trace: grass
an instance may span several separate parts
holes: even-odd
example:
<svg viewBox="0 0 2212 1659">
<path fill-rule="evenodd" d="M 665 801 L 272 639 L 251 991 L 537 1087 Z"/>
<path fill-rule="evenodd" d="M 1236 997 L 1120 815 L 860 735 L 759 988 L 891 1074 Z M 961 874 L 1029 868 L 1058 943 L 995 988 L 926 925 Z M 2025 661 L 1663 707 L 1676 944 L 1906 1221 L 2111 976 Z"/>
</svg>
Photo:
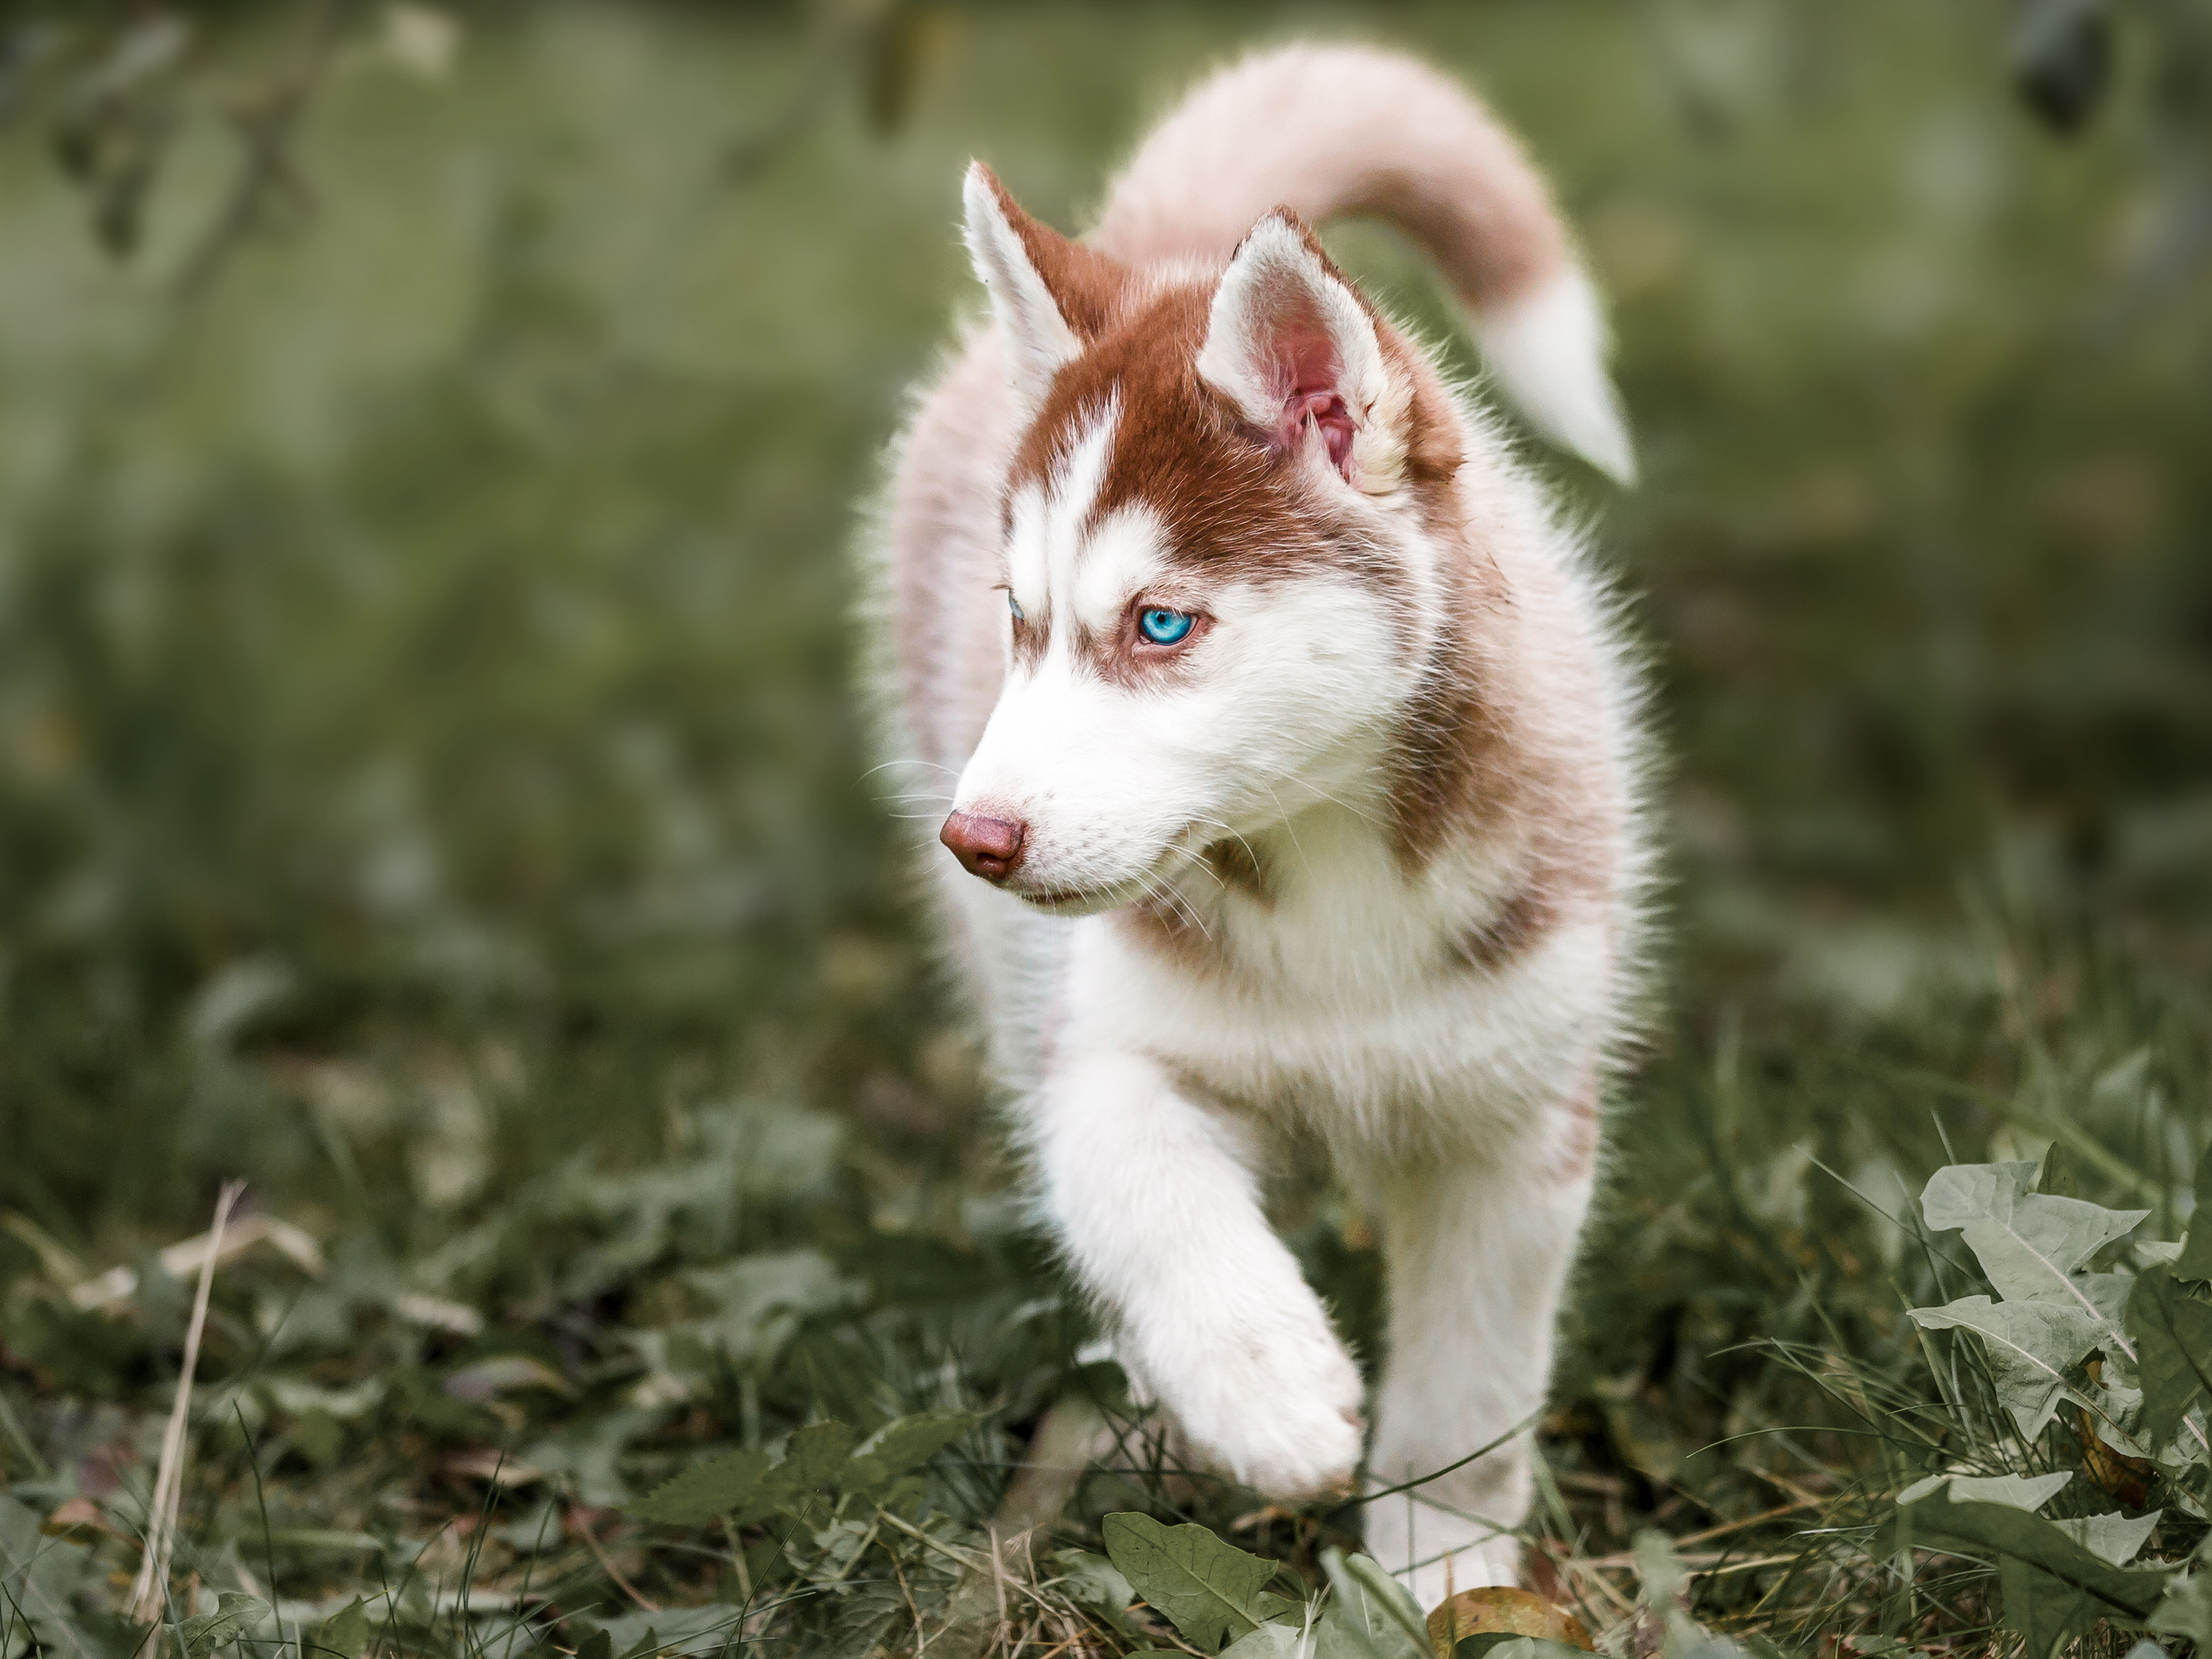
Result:
<svg viewBox="0 0 2212 1659">
<path fill-rule="evenodd" d="M 32 131 L 0 143 L 0 1547 L 12 1562 L 0 1650 L 130 1647 L 117 1629 L 191 1300 L 155 1252 L 200 1231 L 227 1177 L 319 1255 L 257 1245 L 217 1271 L 199 1368 L 174 1586 L 181 1617 L 226 1590 L 276 1601 L 256 1642 L 470 1655 L 674 1642 L 830 1650 L 1134 1646 L 1075 1558 L 1115 1509 L 1199 1519 L 1314 1582 L 1357 1511 L 1285 1511 L 1168 1468 L 1140 1437 L 1012 1559 L 992 1531 L 1015 1460 L 1056 1401 L 1121 1398 L 1011 1192 L 968 1038 L 935 978 L 846 688 L 848 507 L 966 286 L 951 229 L 958 164 L 982 153 L 1034 209 L 1072 224 L 1150 106 L 1237 43 L 1317 29 L 1404 41 L 1475 77 L 1551 167 L 1610 293 L 1650 483 L 1627 499 L 1556 463 L 1638 602 L 1669 733 L 1673 934 L 1662 1037 L 1620 1110 L 1542 1443 L 1539 1585 L 1629 1641 L 1639 1528 L 1677 1537 L 1705 1625 L 1803 1652 L 1842 1637 L 1967 1650 L 1990 1639 L 1986 1574 L 1894 1582 L 1863 1543 L 1890 1493 L 1965 1446 L 1994 1468 L 2081 1455 L 2063 1429 L 2033 1449 L 1991 1436 L 1903 1312 L 1959 1293 L 1956 1241 L 1923 1247 L 1909 1200 L 1947 1159 L 2061 1157 L 2088 1197 L 2153 1209 L 2146 1231 L 2177 1237 L 2207 1127 L 2206 967 L 2212 963 L 2212 637 L 2204 288 L 2142 296 L 2130 253 L 2159 203 L 2133 80 L 2084 140 L 2060 145 L 2017 112 L 2002 82 L 2002 7 L 1548 4 L 962 11 L 903 127 L 877 136 L 842 88 L 770 164 L 733 185 L 720 163 L 805 71 L 808 38 L 781 15 L 600 4 L 486 11 L 441 84 L 348 58 L 306 130 L 313 220 L 238 257 L 203 304 L 170 307 L 160 283 L 222 183 L 218 138 L 187 134 L 131 265 L 105 264 Z M 644 1526 L 617 1509 L 698 1460 L 833 1419 L 861 1431 L 918 1410 L 975 1413 L 915 1491 L 726 1528 Z M 1322 1194 L 1285 1223 L 1355 1339 L 1376 1328 L 1376 1268 L 1360 1220 Z M 1353 227 L 1332 240 L 1395 308 L 1444 333 L 1437 289 L 1387 235 Z M 89 1311 L 90 1282 L 121 1266 L 136 1288 Z"/>
</svg>

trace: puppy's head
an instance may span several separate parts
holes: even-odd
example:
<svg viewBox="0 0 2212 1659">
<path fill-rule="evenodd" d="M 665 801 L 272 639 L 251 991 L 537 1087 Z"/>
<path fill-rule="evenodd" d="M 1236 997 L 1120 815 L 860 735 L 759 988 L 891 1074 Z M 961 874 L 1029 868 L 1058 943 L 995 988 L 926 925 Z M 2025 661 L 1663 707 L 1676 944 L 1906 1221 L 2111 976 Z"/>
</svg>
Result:
<svg viewBox="0 0 2212 1659">
<path fill-rule="evenodd" d="M 1212 843 L 1248 836 L 1321 799 L 1370 793 L 1416 693 L 1442 606 L 1437 542 L 1459 461 L 1458 431 L 1427 373 L 1287 211 L 1261 220 L 1223 269 L 1140 276 L 1030 219 L 979 164 L 966 179 L 966 239 L 993 304 L 1007 373 L 1027 426 L 1000 505 L 1006 678 L 983 738 L 962 775 L 943 839 L 969 869 L 1046 909 L 1080 915 L 1144 898 Z"/>
</svg>

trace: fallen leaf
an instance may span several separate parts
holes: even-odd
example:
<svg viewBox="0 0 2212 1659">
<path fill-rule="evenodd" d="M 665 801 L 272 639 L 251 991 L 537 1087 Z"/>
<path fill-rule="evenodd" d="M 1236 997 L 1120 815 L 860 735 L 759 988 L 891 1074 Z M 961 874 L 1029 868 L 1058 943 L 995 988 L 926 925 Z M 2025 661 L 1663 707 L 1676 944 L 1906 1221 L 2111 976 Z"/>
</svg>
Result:
<svg viewBox="0 0 2212 1659">
<path fill-rule="evenodd" d="M 69 1499 L 52 1510 L 40 1524 L 40 1531 L 46 1536 L 66 1538 L 80 1543 L 96 1543 L 102 1536 L 116 1530 L 99 1505 L 88 1498 L 80 1497 Z"/>
<path fill-rule="evenodd" d="M 1492 1587 L 1460 1592 L 1439 1605 L 1427 1615 L 1427 1633 L 1439 1659 L 1450 1659 L 1460 1640 L 1470 1635 L 1490 1633 L 1539 1638 L 1562 1642 L 1591 1652 L 1595 1645 L 1587 1628 L 1571 1613 L 1530 1591 L 1512 1588 Z"/>
</svg>

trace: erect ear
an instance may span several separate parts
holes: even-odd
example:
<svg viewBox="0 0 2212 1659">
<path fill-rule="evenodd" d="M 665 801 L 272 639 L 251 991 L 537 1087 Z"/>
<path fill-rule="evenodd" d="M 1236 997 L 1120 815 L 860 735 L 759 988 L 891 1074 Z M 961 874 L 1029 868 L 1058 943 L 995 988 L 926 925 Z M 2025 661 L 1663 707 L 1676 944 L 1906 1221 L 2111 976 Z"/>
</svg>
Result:
<svg viewBox="0 0 2212 1659">
<path fill-rule="evenodd" d="M 1113 262 L 1035 220 L 1017 204 L 988 167 L 972 162 L 963 183 L 964 236 L 978 278 L 985 284 L 1008 345 L 1008 371 L 1018 395 L 1030 410 L 1042 404 L 1054 377 L 1103 325 L 1118 268 Z"/>
<path fill-rule="evenodd" d="M 1401 424 L 1407 392 L 1393 386 L 1370 316 L 1303 225 L 1285 210 L 1261 220 L 1238 246 L 1213 295 L 1206 342 L 1195 365 L 1201 378 L 1231 399 L 1246 421 L 1286 456 L 1322 455 L 1350 483 L 1378 494 L 1395 484 L 1405 459 Z"/>
</svg>

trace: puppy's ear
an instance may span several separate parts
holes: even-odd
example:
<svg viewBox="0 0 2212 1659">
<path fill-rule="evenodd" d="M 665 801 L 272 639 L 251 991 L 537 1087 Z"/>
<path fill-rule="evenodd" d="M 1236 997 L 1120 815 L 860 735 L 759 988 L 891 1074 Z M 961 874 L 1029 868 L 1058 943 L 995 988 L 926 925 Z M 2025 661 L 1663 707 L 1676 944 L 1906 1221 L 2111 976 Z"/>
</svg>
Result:
<svg viewBox="0 0 2212 1659">
<path fill-rule="evenodd" d="M 1307 230 L 1286 209 L 1261 220 L 1238 246 L 1212 297 L 1206 340 L 1195 365 L 1200 377 L 1233 403 L 1244 422 L 1287 459 L 1324 461 L 1347 482 L 1378 494 L 1394 486 L 1403 467 L 1408 390 L 1386 363 L 1371 316 Z"/>
<path fill-rule="evenodd" d="M 964 236 L 977 276 L 989 293 L 994 314 L 1007 339 L 1008 374 L 1025 410 L 1032 412 L 1042 404 L 1057 372 L 1079 355 L 1085 343 L 1103 329 L 1118 283 L 1120 266 L 1035 220 L 1018 205 L 987 167 L 972 162 L 963 183 Z"/>
</svg>

